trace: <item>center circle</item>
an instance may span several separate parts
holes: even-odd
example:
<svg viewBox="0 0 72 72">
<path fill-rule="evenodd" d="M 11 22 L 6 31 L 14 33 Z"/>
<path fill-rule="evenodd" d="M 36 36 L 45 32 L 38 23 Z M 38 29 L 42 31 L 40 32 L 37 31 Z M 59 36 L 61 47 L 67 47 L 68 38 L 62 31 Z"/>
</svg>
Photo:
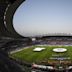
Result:
<svg viewBox="0 0 72 72">
<path fill-rule="evenodd" d="M 65 48 L 54 48 L 53 51 L 56 52 L 60 53 L 61 52 L 66 52 L 68 50 Z"/>
</svg>

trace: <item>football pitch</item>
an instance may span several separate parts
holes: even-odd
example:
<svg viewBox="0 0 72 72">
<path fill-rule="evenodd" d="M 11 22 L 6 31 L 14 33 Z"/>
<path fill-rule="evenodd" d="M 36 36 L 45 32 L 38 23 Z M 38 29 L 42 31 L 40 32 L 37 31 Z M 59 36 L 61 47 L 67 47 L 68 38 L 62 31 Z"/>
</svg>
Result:
<svg viewBox="0 0 72 72">
<path fill-rule="evenodd" d="M 62 56 L 60 57 L 66 57 L 70 58 L 71 62 L 72 60 L 72 46 L 31 46 L 33 47 L 29 47 L 17 52 L 10 54 L 11 57 L 15 59 L 20 59 L 18 60 L 29 62 L 29 63 L 38 62 L 36 63 L 42 62 L 47 60 L 51 60 L 49 59 L 55 56 L 60 56 L 58 57 Z M 55 48 L 66 48 L 68 50 L 65 52 L 61 53 L 53 52 L 54 47 Z M 34 47 L 35 49 L 36 47 L 40 47 L 45 48 L 45 50 L 38 52 L 33 51 Z"/>
</svg>

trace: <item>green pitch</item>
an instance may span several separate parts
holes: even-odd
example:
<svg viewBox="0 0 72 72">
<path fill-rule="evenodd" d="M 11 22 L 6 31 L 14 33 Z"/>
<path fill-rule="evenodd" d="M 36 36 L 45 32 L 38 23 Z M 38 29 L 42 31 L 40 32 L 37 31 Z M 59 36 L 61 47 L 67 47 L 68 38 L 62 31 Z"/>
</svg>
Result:
<svg viewBox="0 0 72 72">
<path fill-rule="evenodd" d="M 11 54 L 10 55 L 12 58 L 19 59 L 23 61 L 30 62 L 31 63 L 35 62 L 39 62 L 48 60 L 52 57 L 54 56 L 52 55 L 57 55 L 65 57 L 70 57 L 70 60 L 72 60 L 72 46 L 32 46 L 34 47 L 30 47 L 26 49 L 24 49 L 21 51 Z M 59 53 L 53 52 L 54 47 L 55 48 L 66 48 L 67 50 L 68 51 L 63 53 Z M 46 48 L 46 49 L 40 52 L 34 52 L 33 49 L 37 47 L 41 47 Z"/>
</svg>

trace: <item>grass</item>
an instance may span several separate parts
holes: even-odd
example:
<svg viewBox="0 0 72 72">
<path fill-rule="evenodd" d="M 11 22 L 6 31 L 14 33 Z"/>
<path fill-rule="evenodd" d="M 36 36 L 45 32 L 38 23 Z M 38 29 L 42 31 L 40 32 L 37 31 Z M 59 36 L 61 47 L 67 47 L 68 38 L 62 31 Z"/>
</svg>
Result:
<svg viewBox="0 0 72 72">
<path fill-rule="evenodd" d="M 63 53 L 56 53 L 52 51 L 54 47 L 55 48 L 60 48 L 59 46 L 35 46 L 28 48 L 18 52 L 11 54 L 10 55 L 12 58 L 19 59 L 23 61 L 30 62 L 31 63 L 35 62 L 39 62 L 47 60 L 49 60 L 50 57 L 52 57 L 52 55 L 61 55 L 65 57 L 70 57 L 71 61 L 72 59 L 72 46 L 61 46 L 61 48 L 62 48 L 66 48 L 67 50 L 67 52 Z M 39 52 L 35 52 L 32 50 L 36 47 L 42 47 L 47 48 L 43 51 Z"/>
</svg>

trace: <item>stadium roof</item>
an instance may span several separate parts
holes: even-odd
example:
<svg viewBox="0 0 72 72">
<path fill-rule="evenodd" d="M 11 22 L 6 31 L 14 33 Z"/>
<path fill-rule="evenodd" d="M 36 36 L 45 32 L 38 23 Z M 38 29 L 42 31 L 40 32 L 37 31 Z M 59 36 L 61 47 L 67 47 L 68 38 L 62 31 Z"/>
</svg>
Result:
<svg viewBox="0 0 72 72">
<path fill-rule="evenodd" d="M 0 0 L 0 36 L 4 36 L 15 37 L 19 37 L 17 38 L 21 37 L 23 37 L 18 34 L 17 33 L 14 29 L 13 26 L 13 20 L 12 22 L 13 16 L 14 14 L 19 5 L 24 1 L 26 0 Z"/>
</svg>

